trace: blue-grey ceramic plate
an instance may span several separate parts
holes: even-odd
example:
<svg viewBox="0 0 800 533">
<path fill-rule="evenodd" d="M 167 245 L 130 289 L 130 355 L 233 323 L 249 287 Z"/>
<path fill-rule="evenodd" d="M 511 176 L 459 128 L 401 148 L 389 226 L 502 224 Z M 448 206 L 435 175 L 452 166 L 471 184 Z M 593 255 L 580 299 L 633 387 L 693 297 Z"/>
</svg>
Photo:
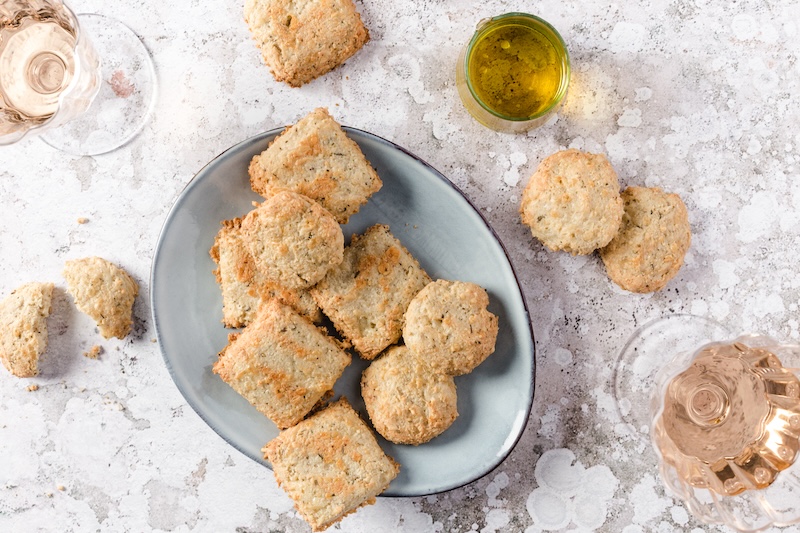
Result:
<svg viewBox="0 0 800 533">
<path fill-rule="evenodd" d="M 516 275 L 498 238 L 478 212 L 451 182 L 423 161 L 390 142 L 360 130 L 344 128 L 358 144 L 383 181 L 383 186 L 344 228 L 346 239 L 376 223 L 388 224 L 393 234 L 411 251 L 431 277 L 474 282 L 486 288 L 490 296 L 490 310 L 499 316 L 500 329 L 495 352 L 472 373 L 456 378 L 459 416 L 453 425 L 439 437 L 421 446 L 397 445 L 378 439 L 386 452 L 401 464 L 401 471 L 384 495 L 415 496 L 440 492 L 466 484 L 489 472 L 509 454 L 525 427 L 533 397 L 535 365 L 533 335 L 524 299 Z M 259 450 L 279 432 L 276 427 L 210 371 L 219 351 L 227 344 L 227 332 L 221 324 L 221 295 L 212 272 L 216 268 L 208 253 L 222 220 L 240 216 L 252 209 L 251 201 L 261 199 L 250 190 L 247 168 L 252 156 L 263 151 L 281 130 L 274 129 L 233 146 L 202 169 L 182 192 L 165 221 L 154 257 L 151 276 L 151 306 L 158 339 L 168 370 L 185 399 L 211 428 L 241 452 L 268 467 Z M 337 383 L 335 392 L 346 396 L 367 419 L 358 380 L 367 363 L 356 357 Z"/>
</svg>

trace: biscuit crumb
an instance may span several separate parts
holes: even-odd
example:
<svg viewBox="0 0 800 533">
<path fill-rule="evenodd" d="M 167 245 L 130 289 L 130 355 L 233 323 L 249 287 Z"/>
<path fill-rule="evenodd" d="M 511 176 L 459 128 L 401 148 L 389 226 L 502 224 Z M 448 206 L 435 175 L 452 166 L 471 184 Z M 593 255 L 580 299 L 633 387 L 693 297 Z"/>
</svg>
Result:
<svg viewBox="0 0 800 533">
<path fill-rule="evenodd" d="M 31 392 L 37 391 L 39 389 L 39 385 L 35 384 L 32 384 L 27 387 L 27 389 L 30 393 Z"/>
<path fill-rule="evenodd" d="M 53 493 L 51 492 L 46 492 L 45 495 L 48 498 L 53 498 Z"/>
<path fill-rule="evenodd" d="M 157 338 L 153 338 L 149 341 L 152 343 L 157 343 Z"/>
<path fill-rule="evenodd" d="M 63 485 L 59 485 L 55 488 L 60 491 L 62 492 L 66 490 L 65 486 Z"/>
<path fill-rule="evenodd" d="M 89 219 L 85 217 L 81 217 L 77 218 L 77 223 L 80 224 L 85 224 L 89 222 Z"/>
<path fill-rule="evenodd" d="M 84 357 L 91 359 L 97 359 L 103 352 L 102 346 L 98 345 L 94 345 L 91 349 L 83 353 Z"/>
</svg>

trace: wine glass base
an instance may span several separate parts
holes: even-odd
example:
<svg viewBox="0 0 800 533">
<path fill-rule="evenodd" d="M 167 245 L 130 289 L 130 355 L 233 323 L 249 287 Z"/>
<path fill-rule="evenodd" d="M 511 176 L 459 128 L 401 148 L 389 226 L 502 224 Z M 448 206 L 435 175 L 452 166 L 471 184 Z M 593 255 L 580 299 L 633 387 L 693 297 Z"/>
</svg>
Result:
<svg viewBox="0 0 800 533">
<path fill-rule="evenodd" d="M 78 18 L 83 32 L 96 50 L 101 62 L 101 85 L 97 95 L 85 113 L 63 125 L 43 133 L 40 137 L 52 147 L 74 155 L 99 155 L 119 148 L 135 138 L 149 118 L 156 95 L 156 74 L 150 54 L 138 36 L 128 27 L 115 19 L 97 14 L 79 14 Z"/>
<path fill-rule="evenodd" d="M 619 415 L 629 427 L 634 437 L 649 442 L 649 435 L 652 417 L 650 410 L 652 393 L 656 388 L 657 376 L 662 372 L 669 372 L 671 368 L 683 366 L 700 346 L 711 342 L 726 340 L 735 336 L 726 327 L 710 319 L 686 314 L 679 314 L 653 320 L 643 325 L 633 334 L 621 351 L 616 362 L 614 374 L 614 396 Z"/>
</svg>

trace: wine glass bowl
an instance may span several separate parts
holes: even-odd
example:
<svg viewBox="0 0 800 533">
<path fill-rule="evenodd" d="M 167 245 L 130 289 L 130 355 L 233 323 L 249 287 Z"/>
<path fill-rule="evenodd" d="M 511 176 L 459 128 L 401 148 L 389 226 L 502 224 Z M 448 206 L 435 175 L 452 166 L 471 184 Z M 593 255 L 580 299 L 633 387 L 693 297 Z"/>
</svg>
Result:
<svg viewBox="0 0 800 533">
<path fill-rule="evenodd" d="M 694 515 L 706 523 L 726 525 L 737 530 L 751 532 L 800 522 L 800 462 L 796 461 L 800 447 L 800 345 L 782 343 L 763 335 L 745 335 L 733 338 L 724 327 L 710 320 L 688 315 L 678 315 L 649 323 L 635 333 L 621 353 L 617 363 L 615 396 L 623 418 L 635 428 L 649 420 L 649 435 L 658 460 L 660 475 L 670 493 L 683 500 Z M 638 378 L 647 384 L 647 392 L 625 382 L 634 375 L 637 361 L 641 371 Z M 650 363 L 642 368 L 643 359 Z"/>
<path fill-rule="evenodd" d="M 653 430 L 653 439 L 663 461 L 676 470 L 681 478 L 694 487 L 708 489 L 724 496 L 733 496 L 748 490 L 767 488 L 779 473 L 792 465 L 800 447 L 800 379 L 783 365 L 774 352 L 787 349 L 774 341 L 765 348 L 747 345 L 754 342 L 765 344 L 767 337 L 749 336 L 739 338 L 730 343 L 712 343 L 701 348 L 687 367 L 663 385 L 657 396 L 660 400 Z"/>
<path fill-rule="evenodd" d="M 155 73 L 149 53 L 137 36 L 125 25 L 111 18 L 95 14 L 76 14 L 60 0 L 4 0 L 0 12 L 0 145 L 15 143 L 28 136 L 38 135 L 51 146 L 75 155 L 94 155 L 108 152 L 125 144 L 137 134 L 148 119 L 155 95 Z"/>
</svg>

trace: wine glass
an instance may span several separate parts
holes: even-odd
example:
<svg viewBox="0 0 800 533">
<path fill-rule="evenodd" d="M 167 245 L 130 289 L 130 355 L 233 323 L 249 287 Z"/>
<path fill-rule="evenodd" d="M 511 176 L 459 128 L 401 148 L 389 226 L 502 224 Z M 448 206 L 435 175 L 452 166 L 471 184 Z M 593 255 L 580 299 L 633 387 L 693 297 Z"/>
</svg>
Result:
<svg viewBox="0 0 800 533">
<path fill-rule="evenodd" d="M 154 68 L 149 53 L 139 38 L 126 26 L 117 20 L 98 14 L 76 14 L 60 0 L 3 0 L 0 6 L 0 145 L 15 143 L 28 136 L 37 135 L 53 147 L 77 155 L 96 155 L 111 151 L 125 144 L 137 135 L 149 117 L 155 96 L 156 85 Z"/>
<path fill-rule="evenodd" d="M 647 323 L 636 331 L 620 353 L 615 370 L 614 393 L 620 414 L 638 436 L 648 433 L 658 459 L 661 478 L 672 495 L 681 499 L 699 520 L 712 524 L 724 524 L 739 531 L 751 532 L 800 522 L 800 462 L 796 461 L 800 446 L 800 345 L 779 342 L 769 337 L 755 334 L 735 336 L 726 327 L 711 320 L 690 315 L 676 315 Z"/>
</svg>

